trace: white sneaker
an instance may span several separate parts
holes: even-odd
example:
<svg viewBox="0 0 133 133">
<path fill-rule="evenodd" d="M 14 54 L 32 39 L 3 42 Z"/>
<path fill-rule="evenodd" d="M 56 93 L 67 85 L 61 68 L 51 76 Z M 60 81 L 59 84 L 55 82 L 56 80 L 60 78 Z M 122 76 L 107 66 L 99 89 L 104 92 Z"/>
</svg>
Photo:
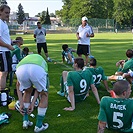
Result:
<svg viewBox="0 0 133 133">
<path fill-rule="evenodd" d="M 45 123 L 41 126 L 43 127 L 38 128 L 40 127 L 35 126 L 34 131 L 36 133 L 46 130 L 48 127 L 49 126 L 48 123 Z"/>
<path fill-rule="evenodd" d="M 28 126 L 32 126 L 33 124 L 34 123 L 29 121 L 29 120 L 27 121 L 23 121 L 23 129 L 28 129 Z"/>
<path fill-rule="evenodd" d="M 52 60 L 49 56 L 47 59 L 48 62 L 52 62 Z"/>
</svg>

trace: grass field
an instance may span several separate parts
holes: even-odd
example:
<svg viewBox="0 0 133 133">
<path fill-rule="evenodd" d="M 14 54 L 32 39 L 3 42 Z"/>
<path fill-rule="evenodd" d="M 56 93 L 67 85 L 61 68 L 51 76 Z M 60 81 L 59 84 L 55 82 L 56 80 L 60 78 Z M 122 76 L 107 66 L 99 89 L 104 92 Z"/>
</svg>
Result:
<svg viewBox="0 0 133 133">
<path fill-rule="evenodd" d="M 97 119 L 99 108 L 99 106 L 96 101 L 92 93 L 90 95 L 86 100 L 80 103 L 76 104 L 76 109 L 72 112 L 68 112 L 63 110 L 64 107 L 69 106 L 69 104 L 65 98 L 61 97 L 56 94 L 59 89 L 60 91 L 60 77 L 63 70 L 72 70 L 71 66 L 66 64 L 64 65 L 60 63 L 62 61 L 61 54 L 61 44 L 67 44 L 71 47 L 75 49 L 77 48 L 77 42 L 75 34 L 48 34 L 46 38 L 47 40 L 48 48 L 50 57 L 57 62 L 56 64 L 53 62 L 48 62 L 49 70 L 50 85 L 49 92 L 49 104 L 48 108 L 44 122 L 49 122 L 49 128 L 44 132 L 49 133 L 97 133 L 97 125 L 98 121 Z M 126 58 L 125 53 L 127 49 L 133 48 L 133 35 L 130 33 L 120 33 L 116 34 L 112 33 L 100 33 L 95 35 L 95 37 L 91 39 L 91 54 L 96 58 L 98 62 L 98 66 L 102 66 L 104 68 L 106 76 L 107 75 L 115 74 L 114 73 L 117 69 L 115 65 L 116 61 Z M 13 114 L 9 120 L 9 124 L 4 124 L 0 126 L 0 133 L 33 133 L 34 126 L 26 130 L 22 130 L 22 116 L 16 111 L 8 110 L 8 107 L 0 107 L 0 113 L 5 112 Z M 36 45 L 33 38 L 33 35 L 21 35 L 24 39 L 24 45 L 21 47 L 28 46 L 30 51 L 36 53 Z M 100 98 L 105 95 L 109 95 L 104 88 L 98 90 Z M 16 79 L 14 79 L 13 86 L 11 87 L 11 91 L 10 95 L 13 96 L 13 90 L 15 87 L 15 83 Z M 35 118 L 29 117 L 31 121 L 33 121 L 35 126 Z M 111 131 L 106 130 L 105 133 L 111 133 Z M 16 36 L 11 36 L 12 39 L 15 39 Z M 61 114 L 61 116 L 57 117 L 58 114 Z M 36 108 L 34 112 L 36 116 Z M 110 83 L 109 81 L 109 86 L 112 87 Z M 45 58 L 43 51 L 42 54 Z M 77 57 L 76 53 L 74 57 Z"/>
</svg>

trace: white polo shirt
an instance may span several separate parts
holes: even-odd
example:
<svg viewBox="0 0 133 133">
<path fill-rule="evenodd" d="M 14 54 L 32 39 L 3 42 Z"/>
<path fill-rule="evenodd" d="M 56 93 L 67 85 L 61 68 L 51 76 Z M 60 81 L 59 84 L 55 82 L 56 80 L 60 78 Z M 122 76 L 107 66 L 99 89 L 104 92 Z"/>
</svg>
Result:
<svg viewBox="0 0 133 133">
<path fill-rule="evenodd" d="M 7 44 L 11 45 L 11 41 L 10 37 L 9 30 L 7 23 L 3 21 L 0 19 L 0 39 Z M 9 49 L 5 47 L 0 46 L 0 51 L 9 51 Z"/>
<path fill-rule="evenodd" d="M 82 27 L 82 25 L 80 25 L 77 31 L 78 34 L 79 32 L 79 37 L 82 38 L 78 40 L 78 44 L 86 45 L 90 45 L 90 37 L 86 37 L 87 32 L 90 36 L 93 32 L 92 27 L 87 24 L 85 27 Z"/>
</svg>

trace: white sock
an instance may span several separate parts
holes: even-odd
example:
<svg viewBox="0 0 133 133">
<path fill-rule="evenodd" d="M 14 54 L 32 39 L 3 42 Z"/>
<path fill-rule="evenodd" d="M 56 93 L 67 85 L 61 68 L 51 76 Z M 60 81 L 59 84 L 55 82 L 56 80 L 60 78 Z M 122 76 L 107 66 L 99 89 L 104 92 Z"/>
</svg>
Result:
<svg viewBox="0 0 133 133">
<path fill-rule="evenodd" d="M 24 103 L 24 108 L 28 108 L 30 105 L 30 103 Z"/>
<path fill-rule="evenodd" d="M 38 115 L 42 116 L 46 116 L 45 115 L 47 108 L 42 108 L 38 107 Z"/>
</svg>

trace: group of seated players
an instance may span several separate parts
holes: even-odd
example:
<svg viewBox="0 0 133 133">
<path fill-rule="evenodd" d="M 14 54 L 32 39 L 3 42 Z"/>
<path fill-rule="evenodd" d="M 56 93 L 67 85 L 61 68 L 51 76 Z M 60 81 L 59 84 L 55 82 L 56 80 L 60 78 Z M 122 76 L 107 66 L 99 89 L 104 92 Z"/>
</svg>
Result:
<svg viewBox="0 0 133 133">
<path fill-rule="evenodd" d="M 62 53 L 62 58 L 63 62 L 66 60 L 68 64 L 72 64 L 74 69 L 74 71 L 64 71 L 62 72 L 61 81 L 61 90 L 56 93 L 60 95 L 61 96 L 63 96 L 67 98 L 67 99 L 70 103 L 70 107 L 65 107 L 64 110 L 69 111 L 73 111 L 76 107 L 76 103 L 85 100 L 89 95 L 89 89 L 93 92 L 98 104 L 100 104 L 100 109 L 98 117 L 99 122 L 98 123 L 98 133 L 103 133 L 106 127 L 113 130 L 117 130 L 121 132 L 133 132 L 132 126 L 133 116 L 132 105 L 131 103 L 133 100 L 129 98 L 131 92 L 131 88 L 133 73 L 133 50 L 129 48 L 126 52 L 127 59 L 125 60 L 121 60 L 116 63 L 116 66 L 120 66 L 117 72 L 113 75 L 109 76 L 105 76 L 104 70 L 101 66 L 97 67 L 97 61 L 95 58 L 91 58 L 89 62 L 89 67 L 85 67 L 84 64 L 84 60 L 81 58 L 74 58 L 72 52 L 76 52 L 76 50 L 69 48 L 67 44 L 63 44 L 65 45 L 62 45 L 63 52 Z M 17 61 L 19 61 L 28 54 L 29 50 L 28 52 L 27 50 L 25 54 L 23 50 L 23 55 L 20 51 L 20 47 L 23 43 L 23 39 L 21 37 L 17 37 L 15 41 L 14 40 L 13 45 L 16 49 L 12 52 L 12 56 L 17 56 L 12 58 L 17 58 Z M 114 95 L 113 97 L 105 96 L 100 100 L 98 92 L 98 88 L 100 88 L 101 82 L 102 80 L 104 85 L 104 86 L 109 93 L 113 91 Z M 107 80 L 113 81 L 111 80 L 117 81 L 113 84 L 113 88 L 111 91 L 109 88 Z"/>
<path fill-rule="evenodd" d="M 97 133 L 103 133 L 106 128 L 113 130 L 117 130 L 119 132 L 133 132 L 132 121 L 133 123 L 133 118 L 132 103 L 133 99 L 130 99 L 129 97 L 131 93 L 131 89 L 133 78 L 133 50 L 129 48 L 126 52 L 127 59 L 125 60 L 121 60 L 116 63 L 116 66 L 119 67 L 117 73 L 116 71 L 114 75 L 109 76 L 105 76 L 104 71 L 102 67 L 97 67 L 97 62 L 95 58 L 91 58 L 89 63 L 89 67 L 84 67 L 84 62 L 82 58 L 74 58 L 72 55 L 73 60 L 66 61 L 68 62 L 72 61 L 71 62 L 75 71 L 64 71 L 62 72 L 61 83 L 61 90 L 56 93 L 61 96 L 65 96 L 70 103 L 70 107 L 65 107 L 64 110 L 71 111 L 75 110 L 76 106 L 75 103 L 82 101 L 89 95 L 89 90 L 92 90 L 96 99 L 98 104 L 100 104 L 100 108 L 98 118 L 99 122 L 98 123 L 98 128 Z M 100 100 L 98 93 L 98 88 L 100 88 L 100 84 L 102 80 L 104 85 L 104 86 L 108 92 L 109 92 L 112 97 L 108 96 L 105 96 Z M 71 49 L 67 47 L 66 54 L 62 54 L 66 56 L 69 55 L 69 57 L 72 53 Z M 113 83 L 113 89 L 109 89 L 108 82 L 106 81 L 116 81 L 114 82 Z M 66 59 L 70 59 L 68 56 Z"/>
</svg>

